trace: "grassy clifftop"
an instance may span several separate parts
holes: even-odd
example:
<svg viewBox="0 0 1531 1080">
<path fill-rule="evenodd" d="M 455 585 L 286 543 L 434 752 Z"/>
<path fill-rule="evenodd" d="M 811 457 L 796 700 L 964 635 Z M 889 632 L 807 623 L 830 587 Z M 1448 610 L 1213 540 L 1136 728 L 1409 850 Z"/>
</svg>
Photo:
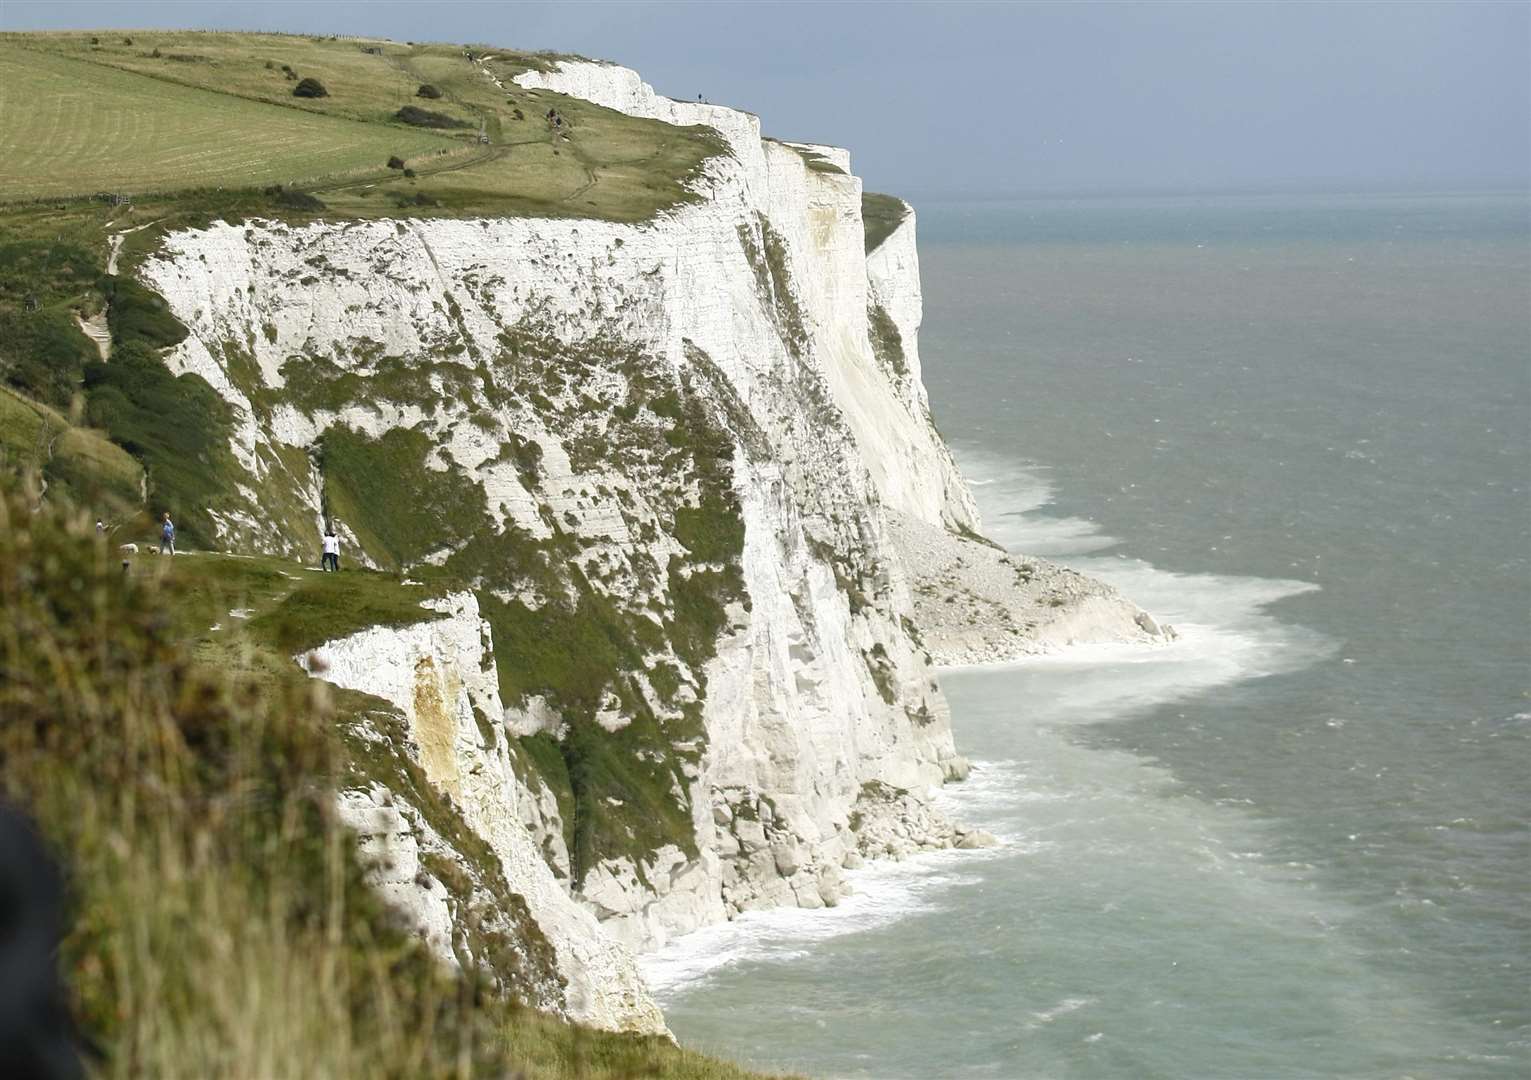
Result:
<svg viewBox="0 0 1531 1080">
<path fill-rule="evenodd" d="M 510 81 L 516 73 L 549 64 L 550 56 L 497 49 L 289 35 L 154 31 L 0 35 L 0 201 L 7 203 L 121 193 L 143 207 L 195 190 L 202 206 L 240 208 L 237 194 L 279 184 L 307 195 L 269 210 L 325 209 L 330 216 L 473 214 L 578 216 L 637 222 L 691 197 L 687 183 L 722 145 L 711 129 L 678 127 L 631 117 L 562 95 L 522 89 Z M 318 81 L 323 96 L 295 95 L 306 79 Z"/>
<path fill-rule="evenodd" d="M 13 198 L 75 196 L 101 191 L 158 192 L 201 186 L 271 184 L 292 179 L 378 171 L 392 153 L 413 159 L 452 147 L 452 140 L 424 131 L 401 130 L 294 109 L 283 109 L 235 95 L 196 88 L 63 54 L 22 48 L 6 42 L 0 45 L 0 105 L 8 151 L 0 163 L 0 187 Z"/>
</svg>

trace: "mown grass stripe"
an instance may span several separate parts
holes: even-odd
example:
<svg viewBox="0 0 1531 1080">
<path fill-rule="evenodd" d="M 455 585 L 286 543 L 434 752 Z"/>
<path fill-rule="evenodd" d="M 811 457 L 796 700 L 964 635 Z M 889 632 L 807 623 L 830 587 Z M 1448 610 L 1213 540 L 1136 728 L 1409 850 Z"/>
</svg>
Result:
<svg viewBox="0 0 1531 1080">
<path fill-rule="evenodd" d="M 439 135 L 332 117 L 192 88 L 108 67 L 0 42 L 0 201 L 88 194 L 99 190 L 166 191 L 196 186 L 253 186 L 381 168 L 390 155 L 417 157 L 457 144 Z"/>
</svg>

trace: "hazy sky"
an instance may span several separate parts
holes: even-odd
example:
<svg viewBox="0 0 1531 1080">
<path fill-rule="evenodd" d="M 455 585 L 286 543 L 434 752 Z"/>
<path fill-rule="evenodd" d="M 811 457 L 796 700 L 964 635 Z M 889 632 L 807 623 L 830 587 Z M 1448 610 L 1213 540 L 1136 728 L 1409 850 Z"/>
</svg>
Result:
<svg viewBox="0 0 1531 1080">
<path fill-rule="evenodd" d="M 310 0 L 246 0 L 242 2 L 0 0 L 0 27 L 7 29 L 185 26 L 322 32 L 561 49 L 634 66 L 663 93 L 738 105 L 760 114 L 770 135 L 846 145 L 870 188 L 924 196 L 1049 191 L 1318 187 L 1525 186 L 1531 181 L 1531 3 L 1144 3 L 554 3 Z"/>
</svg>

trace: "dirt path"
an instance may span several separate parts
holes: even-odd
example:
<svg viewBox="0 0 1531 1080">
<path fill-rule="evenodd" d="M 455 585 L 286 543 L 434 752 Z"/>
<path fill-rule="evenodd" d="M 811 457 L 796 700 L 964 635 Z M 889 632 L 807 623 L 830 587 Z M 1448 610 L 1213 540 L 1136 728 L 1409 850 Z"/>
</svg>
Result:
<svg viewBox="0 0 1531 1080">
<path fill-rule="evenodd" d="M 111 351 L 111 337 L 106 312 L 102 310 L 88 319 L 84 319 L 77 312 L 74 317 L 80 329 L 95 345 L 100 358 L 103 362 L 109 359 Z M 114 269 L 109 269 L 108 273 L 115 273 Z M 116 262 L 114 253 L 112 262 Z"/>
<path fill-rule="evenodd" d="M 131 228 L 124 229 L 108 235 L 108 257 L 106 273 L 111 276 L 116 276 L 118 271 L 118 260 L 124 241 L 127 236 L 158 224 L 165 219 L 162 217 Z"/>
<path fill-rule="evenodd" d="M 435 167 L 426 162 L 412 166 L 419 179 L 474 168 L 507 157 L 515 147 L 539 144 L 547 141 L 541 138 L 510 140 L 500 138 L 499 121 L 492 111 L 458 97 L 447 90 L 443 97 L 481 118 L 482 129 L 495 140 L 480 153 Z M 601 182 L 599 172 L 584 156 L 572 139 L 563 136 L 563 148 L 575 158 L 585 175 L 585 182 L 555 199 L 557 203 L 566 204 L 584 195 Z M 396 177 L 375 177 L 347 183 L 318 186 L 310 189 L 317 194 L 391 185 Z M 504 93 L 512 90 L 484 65 L 491 57 L 474 58 L 473 65 L 486 79 Z M 423 83 L 428 80 L 404 59 L 389 55 L 387 61 L 412 79 Z M 629 161 L 614 164 L 630 164 L 658 157 L 659 151 Z M 557 149 L 559 136 L 555 135 L 553 141 Z M 513 89 L 523 90 L 516 84 Z"/>
</svg>

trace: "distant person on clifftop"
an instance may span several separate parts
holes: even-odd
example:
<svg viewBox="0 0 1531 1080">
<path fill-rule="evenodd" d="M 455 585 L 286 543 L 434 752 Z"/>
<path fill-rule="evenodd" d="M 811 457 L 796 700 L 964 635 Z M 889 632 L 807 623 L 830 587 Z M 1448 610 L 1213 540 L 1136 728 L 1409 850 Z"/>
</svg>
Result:
<svg viewBox="0 0 1531 1080">
<path fill-rule="evenodd" d="M 160 554 L 175 554 L 175 527 L 170 515 L 167 511 L 163 516 L 161 529 Z"/>
<path fill-rule="evenodd" d="M 321 566 L 324 571 L 331 571 L 338 572 L 339 542 L 332 526 L 327 526 L 323 539 Z"/>
</svg>

